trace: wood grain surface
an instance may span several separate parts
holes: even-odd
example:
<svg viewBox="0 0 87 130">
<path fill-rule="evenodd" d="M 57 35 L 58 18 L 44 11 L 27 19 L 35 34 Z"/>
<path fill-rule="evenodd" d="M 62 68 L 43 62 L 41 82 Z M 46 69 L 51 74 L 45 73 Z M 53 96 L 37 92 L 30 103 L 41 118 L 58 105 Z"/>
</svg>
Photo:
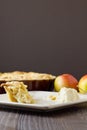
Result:
<svg viewBox="0 0 87 130">
<path fill-rule="evenodd" d="M 69 108 L 61 110 L 46 113 L 36 112 L 22 111 L 18 110 L 14 110 L 4 109 L 0 108 L 0 130 L 87 130 L 87 104 L 81 104 L 83 105 L 76 106 Z"/>
</svg>

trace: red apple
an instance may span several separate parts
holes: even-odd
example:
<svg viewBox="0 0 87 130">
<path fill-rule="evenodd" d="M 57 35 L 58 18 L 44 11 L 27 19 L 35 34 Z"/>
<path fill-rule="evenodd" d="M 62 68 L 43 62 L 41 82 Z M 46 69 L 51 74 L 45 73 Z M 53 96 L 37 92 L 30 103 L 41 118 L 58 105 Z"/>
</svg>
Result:
<svg viewBox="0 0 87 130">
<path fill-rule="evenodd" d="M 83 76 L 82 76 L 80 80 L 79 81 L 78 88 L 80 93 L 87 93 L 87 74 Z"/>
<path fill-rule="evenodd" d="M 77 88 L 78 82 L 76 78 L 70 74 L 64 74 L 57 76 L 54 82 L 54 87 L 55 91 L 60 91 L 60 90 L 62 87 L 73 88 L 77 90 Z"/>
</svg>

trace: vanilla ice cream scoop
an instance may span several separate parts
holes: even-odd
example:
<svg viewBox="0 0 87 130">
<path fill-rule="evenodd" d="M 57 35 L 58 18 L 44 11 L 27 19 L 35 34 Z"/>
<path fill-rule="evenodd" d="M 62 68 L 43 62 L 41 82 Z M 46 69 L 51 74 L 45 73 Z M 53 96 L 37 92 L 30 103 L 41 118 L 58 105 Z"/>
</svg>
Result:
<svg viewBox="0 0 87 130">
<path fill-rule="evenodd" d="M 60 96 L 59 101 L 62 103 L 64 103 L 78 100 L 79 99 L 79 95 L 77 91 L 78 90 L 76 90 L 72 88 L 68 88 L 64 87 L 60 90 L 59 94 L 59 98 Z"/>
</svg>

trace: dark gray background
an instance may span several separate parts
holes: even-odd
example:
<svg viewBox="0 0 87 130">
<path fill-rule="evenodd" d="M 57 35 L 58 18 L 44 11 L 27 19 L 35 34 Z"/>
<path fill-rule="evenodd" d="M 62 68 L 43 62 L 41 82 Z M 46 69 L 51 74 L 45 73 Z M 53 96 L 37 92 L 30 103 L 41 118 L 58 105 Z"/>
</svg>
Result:
<svg viewBox="0 0 87 130">
<path fill-rule="evenodd" d="M 42 72 L 51 73 L 57 75 L 61 74 L 62 73 L 70 73 L 72 74 L 78 78 L 84 74 L 87 73 L 87 0 L 22 0 L 1 0 L 0 3 L 0 71 L 9 71 L 18 70 L 31 71 Z"/>
</svg>

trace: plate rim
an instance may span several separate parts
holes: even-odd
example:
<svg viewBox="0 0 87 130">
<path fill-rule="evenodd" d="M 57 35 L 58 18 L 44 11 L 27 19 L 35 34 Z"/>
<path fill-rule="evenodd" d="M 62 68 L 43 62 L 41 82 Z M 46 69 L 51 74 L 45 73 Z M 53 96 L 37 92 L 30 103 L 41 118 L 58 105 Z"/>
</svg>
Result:
<svg viewBox="0 0 87 130">
<path fill-rule="evenodd" d="M 61 103 L 48 105 L 44 105 L 44 106 L 40 104 L 41 105 L 37 104 L 38 105 L 34 104 L 28 104 L 18 103 L 7 101 L 8 102 L 2 101 L 0 101 L 0 107 L 4 108 L 15 109 L 25 110 L 32 111 L 44 111 L 42 112 L 46 111 L 44 112 L 51 111 L 58 110 L 71 107 L 82 103 L 87 103 L 87 98 L 83 98 L 85 99 L 80 99 L 76 101 L 65 103 Z M 49 92 L 45 91 L 29 91 L 29 94 L 31 92 L 42 93 L 40 92 L 47 93 L 58 93 L 56 92 L 49 91 L 51 92 L 47 91 Z M 4 96 L 5 95 L 6 97 L 7 94 L 1 94 L 0 96 Z"/>
</svg>

